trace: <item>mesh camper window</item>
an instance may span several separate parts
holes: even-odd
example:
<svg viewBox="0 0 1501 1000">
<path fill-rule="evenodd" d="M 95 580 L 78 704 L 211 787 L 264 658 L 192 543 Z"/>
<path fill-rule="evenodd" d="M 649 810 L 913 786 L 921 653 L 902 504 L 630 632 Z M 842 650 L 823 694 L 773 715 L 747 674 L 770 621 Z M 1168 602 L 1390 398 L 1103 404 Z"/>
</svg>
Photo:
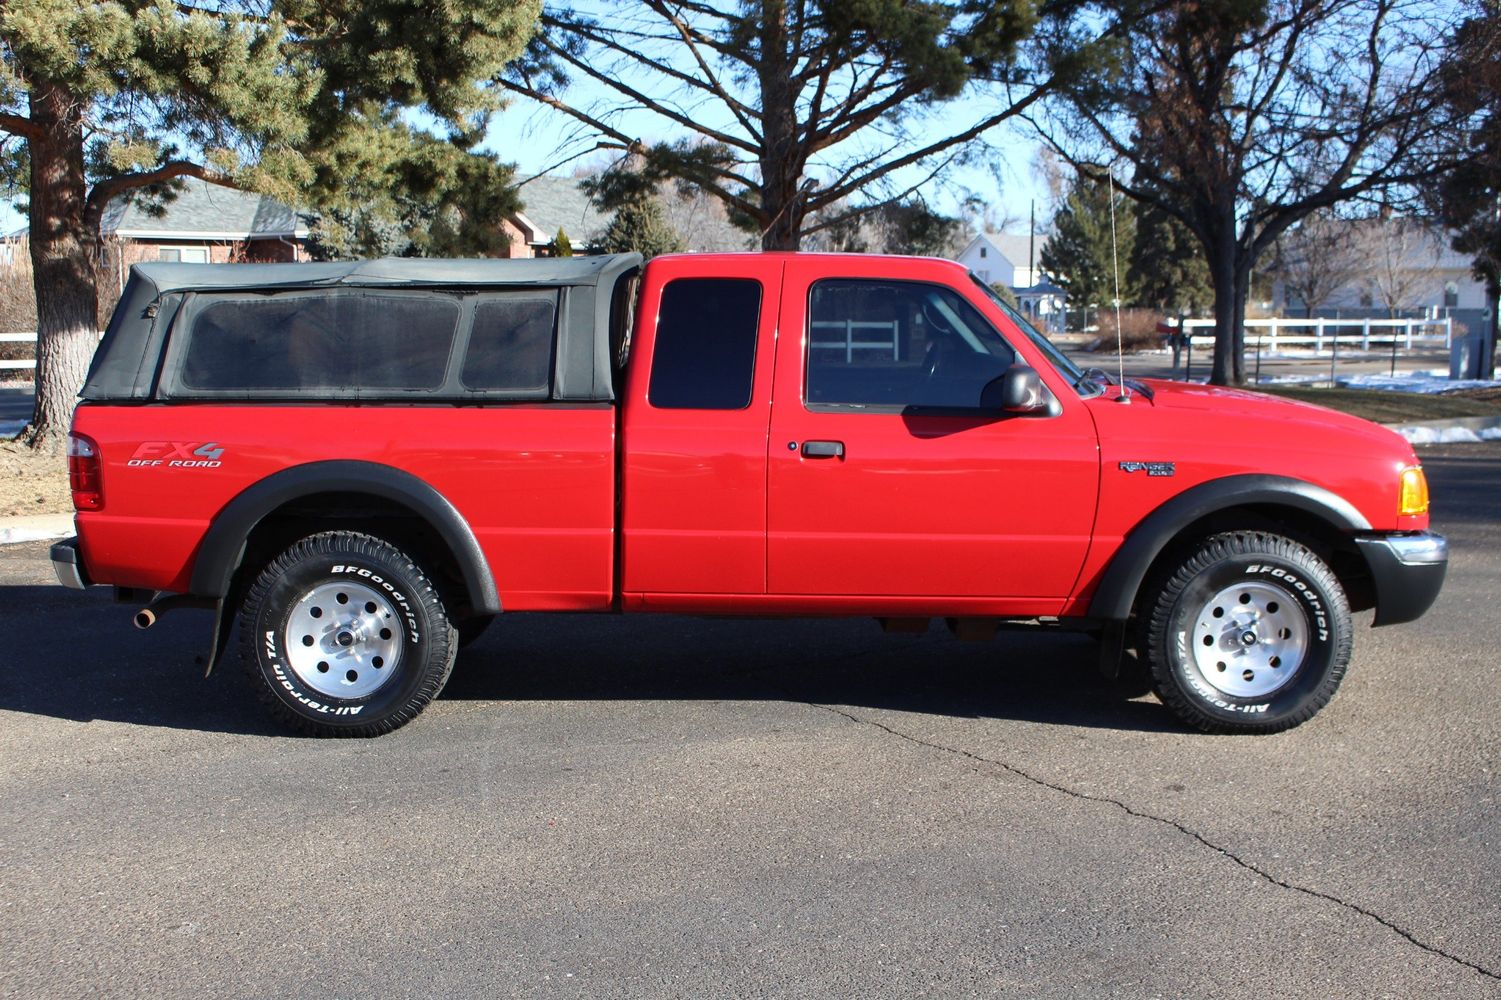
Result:
<svg viewBox="0 0 1501 1000">
<path fill-rule="evenodd" d="M 547 393 L 552 377 L 556 296 L 550 293 L 544 297 L 533 294 L 482 295 L 475 304 L 471 329 L 462 367 L 461 380 L 465 389 L 478 391 L 495 390 Z"/>
<path fill-rule="evenodd" d="M 442 388 L 462 308 L 456 298 L 430 295 L 399 295 L 362 292 L 326 292 L 223 298 L 201 303 L 190 319 L 178 377 L 183 388 L 211 393 L 335 393 L 376 394 L 393 391 L 433 391 Z"/>
</svg>

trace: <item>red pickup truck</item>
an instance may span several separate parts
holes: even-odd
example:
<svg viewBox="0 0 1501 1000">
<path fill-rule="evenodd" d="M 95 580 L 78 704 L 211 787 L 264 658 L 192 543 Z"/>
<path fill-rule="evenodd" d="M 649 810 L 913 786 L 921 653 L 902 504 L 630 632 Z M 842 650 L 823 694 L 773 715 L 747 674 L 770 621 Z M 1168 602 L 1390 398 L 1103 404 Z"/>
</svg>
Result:
<svg viewBox="0 0 1501 1000">
<path fill-rule="evenodd" d="M 98 353 L 75 417 L 69 455 L 78 536 L 53 547 L 53 563 L 64 584 L 113 583 L 121 599 L 145 602 L 138 626 L 183 603 L 218 609 L 210 666 L 222 655 L 235 612 L 245 662 L 273 712 L 298 729 L 321 735 L 377 735 L 411 720 L 444 686 L 459 647 L 503 611 L 540 611 L 873 617 L 891 629 L 923 628 L 935 616 L 966 637 L 1020 621 L 1097 632 L 1109 667 L 1134 650 L 1163 701 L 1191 725 L 1210 731 L 1274 732 L 1306 721 L 1331 698 L 1351 658 L 1352 610 L 1374 608 L 1377 626 L 1415 619 L 1437 598 L 1448 560 L 1445 539 L 1428 531 L 1428 489 L 1413 449 L 1393 432 L 1348 416 L 1238 390 L 1118 379 L 1078 368 L 979 280 L 951 261 L 876 256 L 761 253 L 660 257 L 643 266 L 636 255 L 526 261 L 378 261 L 349 264 L 136 266 Z"/>
</svg>

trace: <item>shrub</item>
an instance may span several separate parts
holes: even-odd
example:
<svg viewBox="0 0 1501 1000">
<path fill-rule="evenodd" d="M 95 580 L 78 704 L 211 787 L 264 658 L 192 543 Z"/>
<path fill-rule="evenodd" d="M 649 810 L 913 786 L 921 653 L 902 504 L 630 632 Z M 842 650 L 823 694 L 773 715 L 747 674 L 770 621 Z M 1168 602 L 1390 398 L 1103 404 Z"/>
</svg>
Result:
<svg viewBox="0 0 1501 1000">
<path fill-rule="evenodd" d="M 1120 337 L 1121 349 L 1127 353 L 1159 349 L 1166 344 L 1166 335 L 1158 331 L 1157 325 L 1165 319 L 1161 314 L 1149 309 L 1134 308 L 1120 310 Z M 1099 339 L 1097 350 L 1111 352 L 1115 351 L 1117 342 L 1116 315 L 1115 309 L 1101 309 L 1099 316 Z"/>
</svg>

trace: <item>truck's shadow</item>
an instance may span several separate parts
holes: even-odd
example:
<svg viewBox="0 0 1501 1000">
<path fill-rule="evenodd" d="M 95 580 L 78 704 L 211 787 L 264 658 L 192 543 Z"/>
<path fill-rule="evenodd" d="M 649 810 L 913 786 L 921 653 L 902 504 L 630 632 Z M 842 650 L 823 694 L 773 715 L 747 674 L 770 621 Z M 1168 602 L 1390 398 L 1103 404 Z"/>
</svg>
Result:
<svg viewBox="0 0 1501 1000">
<path fill-rule="evenodd" d="M 791 701 L 982 718 L 999 718 L 1115 729 L 1174 730 L 1178 725 L 1155 701 L 1129 701 L 1095 673 L 1096 645 L 1081 636 L 1008 632 L 993 642 L 959 642 L 937 624 L 924 636 L 886 636 L 869 620 L 773 621 L 579 615 L 512 615 L 499 618 L 482 640 L 462 654 L 443 699 L 496 701 L 539 700 Z M 206 682 L 201 676 L 211 620 L 205 611 L 177 612 L 144 634 L 129 626 L 130 608 L 112 605 L 101 587 L 83 594 L 40 586 L 0 588 L 0 607 L 13 622 L 8 647 L 0 653 L 0 709 L 80 721 L 98 720 L 237 734 L 280 735 L 258 704 L 239 664 L 237 640 L 221 668 Z"/>
</svg>

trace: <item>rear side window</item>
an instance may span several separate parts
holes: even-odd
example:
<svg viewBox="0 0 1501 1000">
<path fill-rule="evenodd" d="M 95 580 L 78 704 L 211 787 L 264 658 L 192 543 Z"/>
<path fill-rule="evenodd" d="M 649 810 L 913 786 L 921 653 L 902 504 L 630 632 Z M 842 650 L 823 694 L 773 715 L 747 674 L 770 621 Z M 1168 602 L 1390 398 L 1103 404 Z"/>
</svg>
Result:
<svg viewBox="0 0 1501 1000">
<path fill-rule="evenodd" d="M 557 295 L 518 294 L 481 297 L 476 304 L 472 326 L 461 374 L 463 386 L 471 390 L 501 390 L 545 392 L 551 383 Z"/>
<path fill-rule="evenodd" d="M 651 405 L 658 408 L 735 410 L 750 405 L 761 300 L 761 285 L 752 279 L 678 279 L 665 286 L 660 305 L 653 362 L 648 394 Z"/>
<path fill-rule="evenodd" d="M 190 389 L 223 392 L 333 391 L 354 392 L 433 390 L 442 387 L 461 311 L 457 300 L 432 295 L 344 294 L 296 294 L 225 299 L 209 303 L 196 313 L 189 328 L 180 373 L 181 383 Z"/>
</svg>

